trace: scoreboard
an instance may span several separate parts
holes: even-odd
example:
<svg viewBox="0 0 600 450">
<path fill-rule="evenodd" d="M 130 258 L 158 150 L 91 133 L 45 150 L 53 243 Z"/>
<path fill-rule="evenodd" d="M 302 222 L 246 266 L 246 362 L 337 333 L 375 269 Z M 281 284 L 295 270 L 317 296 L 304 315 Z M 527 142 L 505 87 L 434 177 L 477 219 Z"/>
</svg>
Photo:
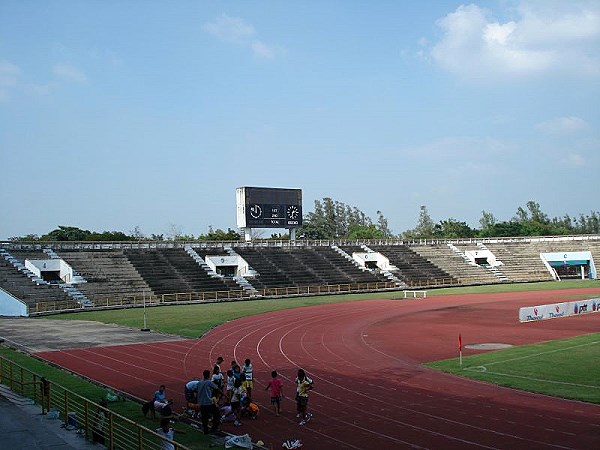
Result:
<svg viewBox="0 0 600 450">
<path fill-rule="evenodd" d="M 237 215 L 237 226 L 241 228 L 294 228 L 302 226 L 302 189 L 271 188 L 253 187 L 241 187 L 236 189 Z"/>
</svg>

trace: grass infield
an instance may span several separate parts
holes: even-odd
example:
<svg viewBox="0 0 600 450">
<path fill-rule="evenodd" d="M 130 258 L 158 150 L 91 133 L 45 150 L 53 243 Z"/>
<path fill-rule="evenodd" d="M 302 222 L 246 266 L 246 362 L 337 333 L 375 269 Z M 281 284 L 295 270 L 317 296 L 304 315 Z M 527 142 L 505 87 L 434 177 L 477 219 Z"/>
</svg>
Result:
<svg viewBox="0 0 600 450">
<path fill-rule="evenodd" d="M 597 376 L 600 370 L 600 332 L 567 339 L 546 342 L 483 353 L 463 358 L 462 368 L 458 358 L 430 363 L 427 366 L 446 372 L 503 386 L 565 398 L 600 404 L 600 378 Z"/>
</svg>

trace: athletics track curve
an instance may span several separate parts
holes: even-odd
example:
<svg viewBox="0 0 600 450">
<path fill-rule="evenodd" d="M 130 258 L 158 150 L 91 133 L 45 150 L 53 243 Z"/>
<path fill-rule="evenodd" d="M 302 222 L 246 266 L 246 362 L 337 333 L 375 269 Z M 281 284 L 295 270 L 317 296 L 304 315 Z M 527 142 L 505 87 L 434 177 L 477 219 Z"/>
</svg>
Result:
<svg viewBox="0 0 600 450">
<path fill-rule="evenodd" d="M 260 439 L 278 449 L 285 439 L 301 438 L 306 449 L 472 448 L 525 449 L 547 448 L 570 449 L 600 448 L 600 406 L 511 390 L 440 373 L 423 367 L 420 363 L 457 356 L 457 335 L 462 334 L 463 344 L 493 342 L 517 345 L 579 335 L 600 330 L 600 313 L 519 325 L 517 318 L 518 307 L 555 302 L 576 293 L 564 291 L 431 297 L 425 300 L 372 300 L 300 308 L 243 318 L 217 327 L 201 339 L 38 353 L 41 357 L 88 377 L 142 398 L 148 397 L 158 384 L 165 383 L 178 404 L 182 403 L 182 385 L 188 380 L 199 375 L 220 355 L 225 357 L 224 367 L 233 358 L 240 362 L 249 357 L 254 364 L 255 384 L 253 396 L 261 407 L 261 417 L 255 421 L 246 420 L 241 428 L 224 425 L 225 430 L 236 434 L 248 432 L 254 440 Z M 306 427 L 300 427 L 294 413 L 293 380 L 298 367 L 303 367 L 316 383 L 308 405 L 315 415 Z M 284 382 L 283 415 L 275 418 L 264 389 L 273 368 L 279 370 Z M 576 291 L 598 296 L 600 289 Z"/>
</svg>

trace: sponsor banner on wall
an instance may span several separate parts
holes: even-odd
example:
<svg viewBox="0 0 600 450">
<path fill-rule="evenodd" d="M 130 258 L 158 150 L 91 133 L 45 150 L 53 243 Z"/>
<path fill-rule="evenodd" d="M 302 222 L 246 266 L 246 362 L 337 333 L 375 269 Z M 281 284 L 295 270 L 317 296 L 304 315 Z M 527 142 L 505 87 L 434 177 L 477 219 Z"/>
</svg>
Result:
<svg viewBox="0 0 600 450">
<path fill-rule="evenodd" d="M 520 308 L 519 313 L 519 320 L 522 322 L 535 321 L 563 317 L 569 314 L 569 305 L 568 301 L 563 303 L 559 303 Z"/>
<path fill-rule="evenodd" d="M 527 322 L 551 319 L 577 315 L 596 312 L 600 312 L 600 298 L 595 298 L 568 302 L 551 304 L 520 308 L 519 313 L 519 318 L 520 322 Z"/>
<path fill-rule="evenodd" d="M 595 299 L 590 299 L 572 302 L 570 302 L 571 309 L 572 315 L 576 315 L 595 312 L 599 312 L 600 308 L 600 298 L 593 298 Z"/>
</svg>

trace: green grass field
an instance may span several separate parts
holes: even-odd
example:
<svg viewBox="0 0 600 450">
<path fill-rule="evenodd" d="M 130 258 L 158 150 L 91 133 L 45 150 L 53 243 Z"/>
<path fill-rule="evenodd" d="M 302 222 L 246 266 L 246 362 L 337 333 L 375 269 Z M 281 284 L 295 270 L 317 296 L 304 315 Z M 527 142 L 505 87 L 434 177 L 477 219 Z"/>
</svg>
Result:
<svg viewBox="0 0 600 450">
<path fill-rule="evenodd" d="M 528 391 L 541 393 L 553 396 L 578 400 L 600 404 L 600 337 L 600 333 L 594 333 L 573 338 L 517 347 L 465 357 L 461 368 L 458 358 L 426 364 L 430 367 L 446 372 L 495 384 Z"/>
</svg>

